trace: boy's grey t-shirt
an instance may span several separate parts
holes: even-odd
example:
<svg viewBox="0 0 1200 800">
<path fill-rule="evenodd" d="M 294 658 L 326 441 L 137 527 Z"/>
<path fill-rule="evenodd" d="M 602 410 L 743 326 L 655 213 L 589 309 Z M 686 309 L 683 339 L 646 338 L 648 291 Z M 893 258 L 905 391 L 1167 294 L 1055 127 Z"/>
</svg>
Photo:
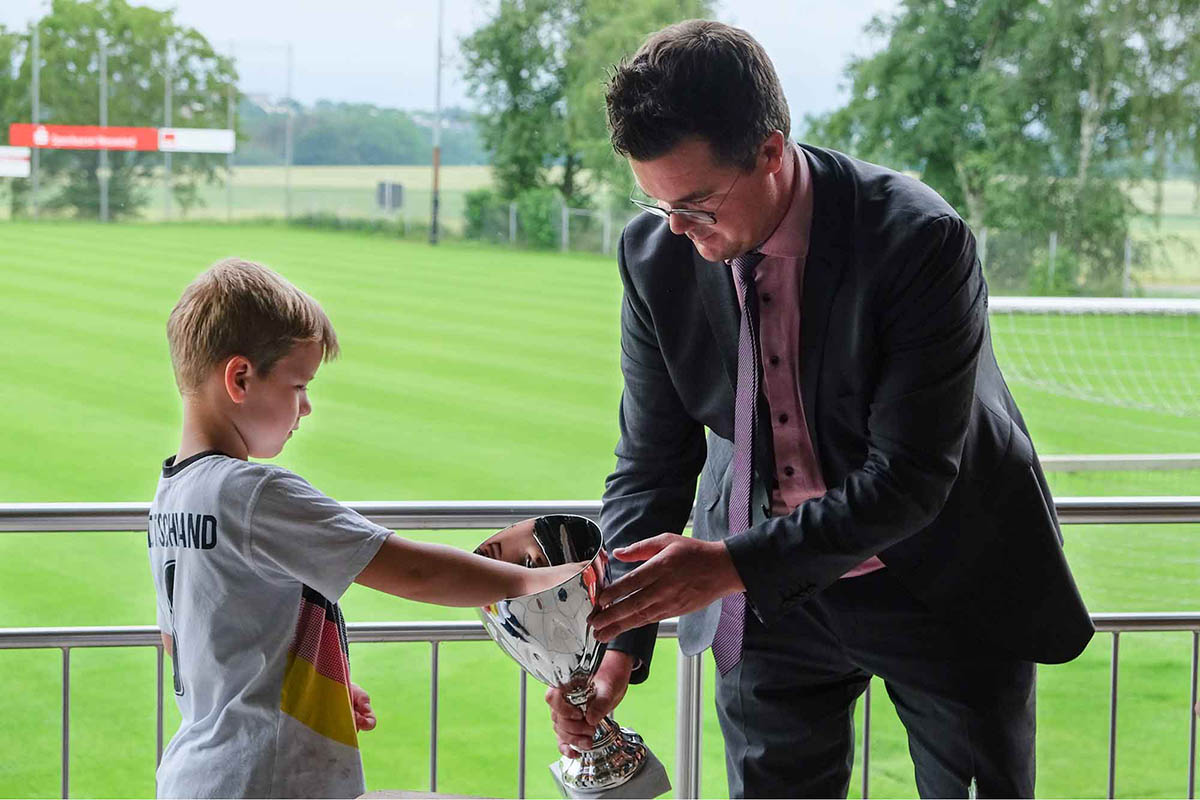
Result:
<svg viewBox="0 0 1200 800">
<path fill-rule="evenodd" d="M 149 514 L 148 544 L 161 630 L 174 638 L 175 691 L 182 718 L 180 728 L 165 750 L 157 775 L 159 797 L 354 797 L 365 790 L 350 698 L 348 654 L 343 620 L 336 602 L 391 533 L 317 491 L 301 477 L 280 467 L 243 461 L 217 453 L 202 453 L 177 464 L 166 461 Z"/>
</svg>

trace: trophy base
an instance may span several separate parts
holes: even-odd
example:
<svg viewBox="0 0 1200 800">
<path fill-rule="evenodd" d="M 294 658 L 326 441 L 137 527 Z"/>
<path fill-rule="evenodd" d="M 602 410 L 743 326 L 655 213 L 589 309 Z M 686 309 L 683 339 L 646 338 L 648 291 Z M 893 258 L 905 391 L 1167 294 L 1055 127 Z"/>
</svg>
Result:
<svg viewBox="0 0 1200 800">
<path fill-rule="evenodd" d="M 617 800 L 628 798 L 656 798 L 671 791 L 671 784 L 665 768 L 656 756 L 647 749 L 644 762 L 635 774 L 623 783 L 610 788 L 595 790 L 584 790 L 568 787 L 563 780 L 561 759 L 551 764 L 549 768 L 563 798 L 582 798 L 586 800 L 601 798 Z"/>
</svg>

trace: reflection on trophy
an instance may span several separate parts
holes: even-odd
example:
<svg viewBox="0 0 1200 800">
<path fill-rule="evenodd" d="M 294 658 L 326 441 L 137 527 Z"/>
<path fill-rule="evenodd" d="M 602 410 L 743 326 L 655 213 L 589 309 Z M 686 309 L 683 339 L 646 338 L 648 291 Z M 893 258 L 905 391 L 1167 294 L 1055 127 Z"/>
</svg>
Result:
<svg viewBox="0 0 1200 800">
<path fill-rule="evenodd" d="M 523 521 L 497 533 L 478 547 L 476 553 L 532 568 L 574 563 L 580 567 L 571 579 L 544 591 L 479 608 L 480 616 L 490 636 L 528 672 L 542 682 L 562 690 L 569 703 L 583 708 L 594 694 L 592 680 L 605 651 L 605 645 L 597 641 L 587 619 L 594 606 L 596 595 L 608 582 L 608 558 L 598 526 L 587 518 L 571 515 L 549 515 Z M 573 759 L 563 757 L 550 768 L 564 794 L 571 797 L 656 797 L 671 789 L 664 767 L 642 742 L 641 736 L 606 717 L 596 729 L 591 747 Z"/>
</svg>

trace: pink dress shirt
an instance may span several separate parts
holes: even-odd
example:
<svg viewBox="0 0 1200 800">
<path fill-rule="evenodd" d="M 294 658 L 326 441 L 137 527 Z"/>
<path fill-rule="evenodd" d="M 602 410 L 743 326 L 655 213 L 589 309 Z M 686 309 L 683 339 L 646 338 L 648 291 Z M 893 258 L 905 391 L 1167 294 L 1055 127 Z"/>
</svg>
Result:
<svg viewBox="0 0 1200 800">
<path fill-rule="evenodd" d="M 809 247 L 813 208 L 813 190 L 807 159 L 795 144 L 790 147 L 796 168 L 790 206 L 776 229 L 758 249 L 765 255 L 756 268 L 755 277 L 759 300 L 759 334 L 763 372 L 762 385 L 770 410 L 777 482 L 771 493 L 771 513 L 776 516 L 788 515 L 803 502 L 824 495 L 826 488 L 808 431 L 801 396 L 801 315 L 805 266 Z M 876 555 L 841 576 L 845 578 L 866 574 L 886 566 Z"/>
</svg>

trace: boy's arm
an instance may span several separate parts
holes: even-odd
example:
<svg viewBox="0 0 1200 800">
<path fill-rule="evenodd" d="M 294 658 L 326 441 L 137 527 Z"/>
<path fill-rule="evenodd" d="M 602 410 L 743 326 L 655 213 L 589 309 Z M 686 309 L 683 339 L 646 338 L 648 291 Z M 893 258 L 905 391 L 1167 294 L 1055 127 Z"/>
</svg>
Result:
<svg viewBox="0 0 1200 800">
<path fill-rule="evenodd" d="M 173 651 L 174 643 L 171 635 L 166 633 L 161 633 L 161 637 L 165 651 L 168 657 L 173 657 Z"/>
<path fill-rule="evenodd" d="M 563 582 L 580 569 L 580 564 L 567 564 L 556 567 L 532 569 L 466 552 L 444 545 L 414 542 L 392 534 L 383 543 L 374 557 L 356 578 L 355 582 L 383 592 L 414 600 L 448 606 L 472 607 L 486 605 L 504 599 L 537 592 Z"/>
</svg>

